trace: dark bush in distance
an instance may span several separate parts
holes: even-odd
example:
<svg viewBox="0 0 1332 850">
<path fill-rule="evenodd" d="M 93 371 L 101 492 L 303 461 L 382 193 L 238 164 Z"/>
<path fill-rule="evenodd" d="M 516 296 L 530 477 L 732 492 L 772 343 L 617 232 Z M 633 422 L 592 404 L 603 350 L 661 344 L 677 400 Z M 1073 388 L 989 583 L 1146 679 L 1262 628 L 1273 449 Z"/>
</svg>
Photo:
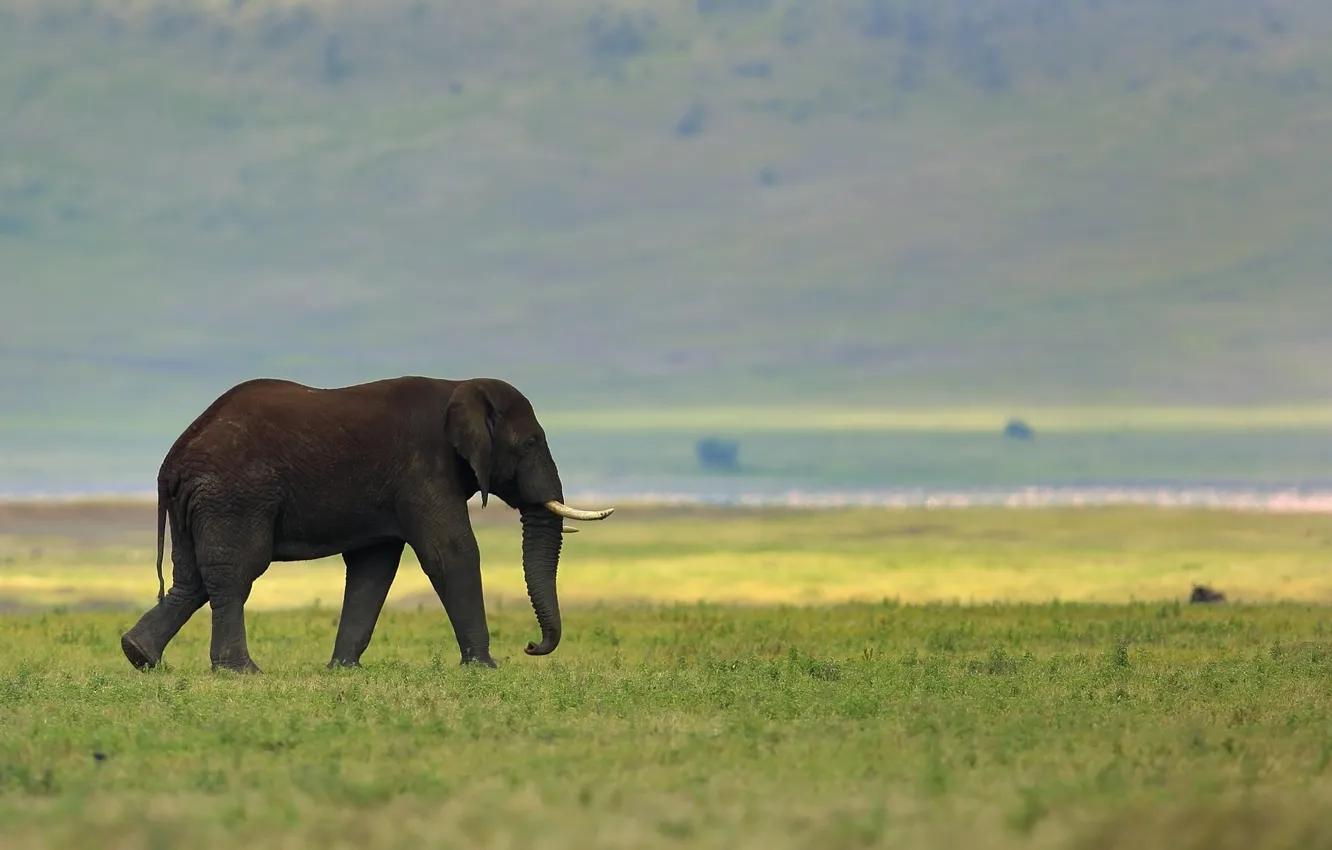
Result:
<svg viewBox="0 0 1332 850">
<path fill-rule="evenodd" d="M 675 131 L 677 136 L 684 138 L 696 136 L 702 133 L 708 117 L 706 108 L 700 103 L 694 102 L 686 111 L 677 122 Z"/>
<path fill-rule="evenodd" d="M 733 472 L 739 470 L 738 455 L 738 442 L 731 440 L 723 440 L 712 436 L 698 441 L 696 445 L 696 453 L 699 463 L 704 469 Z"/>
</svg>

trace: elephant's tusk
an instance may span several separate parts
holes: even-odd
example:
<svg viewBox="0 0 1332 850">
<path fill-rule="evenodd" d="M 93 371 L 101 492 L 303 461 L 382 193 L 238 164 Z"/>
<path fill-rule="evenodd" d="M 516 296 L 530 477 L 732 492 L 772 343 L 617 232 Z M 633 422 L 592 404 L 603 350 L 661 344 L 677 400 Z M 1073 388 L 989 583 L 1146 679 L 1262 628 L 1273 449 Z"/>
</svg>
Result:
<svg viewBox="0 0 1332 850">
<path fill-rule="evenodd" d="M 569 534 L 578 533 L 579 529 L 573 527 L 567 526 L 562 526 L 562 534 Z"/>
<path fill-rule="evenodd" d="M 552 500 L 544 503 L 544 507 L 557 515 L 568 519 L 592 521 L 604 519 L 613 513 L 614 508 L 597 511 L 587 511 L 575 509 L 567 506 L 557 500 Z"/>
</svg>

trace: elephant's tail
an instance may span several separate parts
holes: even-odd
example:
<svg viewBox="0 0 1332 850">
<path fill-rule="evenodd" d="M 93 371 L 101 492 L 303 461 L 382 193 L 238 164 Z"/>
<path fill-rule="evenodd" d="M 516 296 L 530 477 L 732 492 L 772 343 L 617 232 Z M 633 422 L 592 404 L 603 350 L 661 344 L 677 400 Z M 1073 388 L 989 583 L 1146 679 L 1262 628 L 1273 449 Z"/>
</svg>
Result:
<svg viewBox="0 0 1332 850">
<path fill-rule="evenodd" d="M 156 569 L 159 580 L 159 601 L 163 600 L 165 595 L 165 585 L 162 567 L 163 563 L 165 528 L 167 512 L 167 500 L 168 494 L 164 487 L 159 486 L 157 498 L 157 536 Z"/>
</svg>

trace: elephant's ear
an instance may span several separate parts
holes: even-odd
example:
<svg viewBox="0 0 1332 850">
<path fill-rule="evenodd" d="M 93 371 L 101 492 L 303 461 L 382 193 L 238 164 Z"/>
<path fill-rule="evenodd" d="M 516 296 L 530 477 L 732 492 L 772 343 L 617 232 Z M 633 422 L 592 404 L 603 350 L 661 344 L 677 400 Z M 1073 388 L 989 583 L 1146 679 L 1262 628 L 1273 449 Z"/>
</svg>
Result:
<svg viewBox="0 0 1332 850">
<path fill-rule="evenodd" d="M 493 431 L 496 412 L 493 402 L 483 388 L 470 382 L 465 382 L 456 388 L 447 406 L 445 416 L 445 429 L 447 437 L 458 453 L 466 459 L 475 475 L 480 491 L 483 508 L 487 503 L 490 480 Z"/>
</svg>

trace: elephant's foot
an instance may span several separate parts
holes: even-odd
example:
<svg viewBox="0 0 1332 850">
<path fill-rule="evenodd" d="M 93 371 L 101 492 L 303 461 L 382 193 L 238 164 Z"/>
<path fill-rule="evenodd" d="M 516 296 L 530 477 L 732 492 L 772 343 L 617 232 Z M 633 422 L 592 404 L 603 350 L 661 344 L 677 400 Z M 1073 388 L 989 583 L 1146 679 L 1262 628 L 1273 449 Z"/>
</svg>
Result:
<svg viewBox="0 0 1332 850">
<path fill-rule="evenodd" d="M 328 662 L 327 669 L 344 668 L 355 668 L 360 669 L 362 666 L 358 659 L 340 659 L 334 658 Z"/>
<path fill-rule="evenodd" d="M 211 666 L 212 672 L 225 671 L 244 674 L 258 674 L 263 672 L 248 656 L 238 659 L 228 659 L 224 661 L 213 661 Z"/>
<path fill-rule="evenodd" d="M 480 665 L 494 669 L 497 665 L 487 650 L 462 650 L 461 655 L 460 666 Z"/>
<path fill-rule="evenodd" d="M 156 667 L 161 661 L 161 655 L 145 645 L 144 641 L 131 630 L 123 635 L 121 641 L 122 650 L 128 660 L 137 670 L 150 670 Z"/>
</svg>

